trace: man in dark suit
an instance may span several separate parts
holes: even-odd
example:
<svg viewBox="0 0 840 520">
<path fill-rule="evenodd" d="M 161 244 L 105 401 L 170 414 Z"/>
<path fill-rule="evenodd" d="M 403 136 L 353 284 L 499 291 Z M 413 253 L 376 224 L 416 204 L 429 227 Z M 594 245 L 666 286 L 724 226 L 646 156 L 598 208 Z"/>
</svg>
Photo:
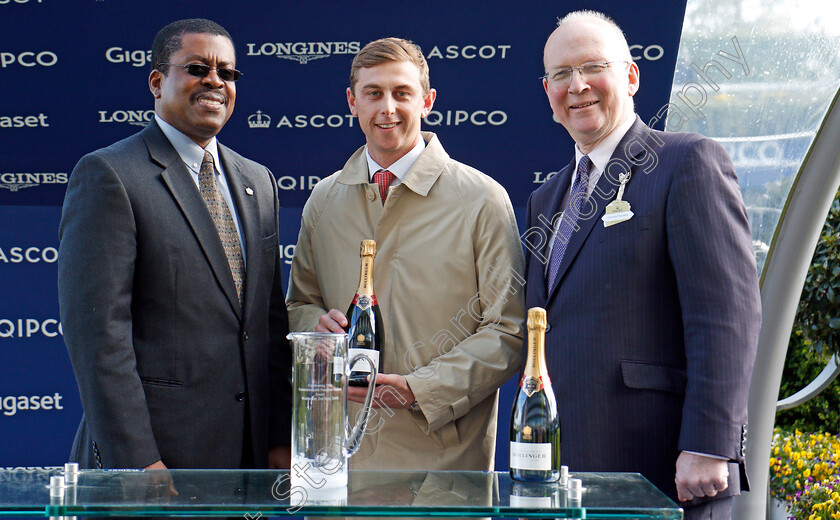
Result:
<svg viewBox="0 0 840 520">
<path fill-rule="evenodd" d="M 177 20 L 160 31 L 154 40 L 149 87 L 155 99 L 155 120 L 137 134 L 82 158 L 70 177 L 60 228 L 58 287 L 64 337 L 78 382 L 84 413 L 70 456 L 84 467 L 119 468 L 211 468 L 288 467 L 290 432 L 290 351 L 285 338 L 288 326 L 280 273 L 277 188 L 270 170 L 219 144 L 215 137 L 233 113 L 236 91 L 235 50 L 227 30 L 207 19 Z"/>
<path fill-rule="evenodd" d="M 720 145 L 699 135 L 655 132 L 635 116 L 632 98 L 639 88 L 639 72 L 620 29 L 605 15 L 585 10 L 563 17 L 545 45 L 545 88 L 555 119 L 565 127 L 576 144 L 576 159 L 532 194 L 528 203 L 525 235 L 527 280 L 526 307 L 546 307 L 550 329 L 546 336 L 547 359 L 562 421 L 562 458 L 572 471 L 638 471 L 686 508 L 688 518 L 729 518 L 733 497 L 746 487 L 743 470 L 748 391 L 760 324 L 760 305 L 756 269 L 747 218 L 732 163 Z"/>
</svg>

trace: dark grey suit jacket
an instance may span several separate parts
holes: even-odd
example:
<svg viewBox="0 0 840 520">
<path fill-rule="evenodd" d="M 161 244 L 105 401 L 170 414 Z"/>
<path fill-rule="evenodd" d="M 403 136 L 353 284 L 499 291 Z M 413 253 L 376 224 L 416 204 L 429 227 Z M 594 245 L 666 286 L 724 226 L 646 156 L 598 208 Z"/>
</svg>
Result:
<svg viewBox="0 0 840 520">
<path fill-rule="evenodd" d="M 265 467 L 269 448 L 290 443 L 290 352 L 286 338 L 288 323 L 281 280 L 278 240 L 278 201 L 276 185 L 269 170 L 219 144 L 219 153 L 242 227 L 247 264 L 243 303 L 241 307 L 218 233 L 187 167 L 155 122 L 133 136 L 83 157 L 71 175 L 61 217 L 58 274 L 60 312 L 65 340 L 76 375 L 84 411 L 70 458 L 85 467 L 139 468 L 161 459 L 169 468 L 237 468 L 243 464 L 243 449 L 250 449 L 244 460 L 253 459 L 257 467 Z"/>
<path fill-rule="evenodd" d="M 740 493 L 748 393 L 760 324 L 760 306 L 756 267 L 747 219 L 732 162 L 719 144 L 696 134 L 655 132 L 637 119 L 618 146 L 607 169 L 583 209 L 579 228 L 571 235 L 554 290 L 546 288 L 547 239 L 571 179 L 574 161 L 533 193 L 528 201 L 526 242 L 526 305 L 547 308 L 549 328 L 546 338 L 546 355 L 562 421 L 562 460 L 574 471 L 639 471 L 667 494 L 676 499 L 675 461 L 681 450 L 721 455 L 730 459 L 730 489 L 719 497 Z M 623 195 L 635 214 L 630 220 L 606 228 L 601 219 L 607 204 L 615 199 L 619 173 L 630 170 L 632 176 Z"/>
</svg>

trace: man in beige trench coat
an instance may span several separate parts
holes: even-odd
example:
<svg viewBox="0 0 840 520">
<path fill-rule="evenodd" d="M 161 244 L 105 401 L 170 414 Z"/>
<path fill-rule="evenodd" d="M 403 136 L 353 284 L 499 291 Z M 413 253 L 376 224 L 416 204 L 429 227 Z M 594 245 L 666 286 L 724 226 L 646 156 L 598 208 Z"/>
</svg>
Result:
<svg viewBox="0 0 840 520">
<path fill-rule="evenodd" d="M 489 176 L 449 158 L 435 134 L 420 131 L 420 120 L 430 112 L 437 94 L 429 85 L 428 64 L 417 46 L 403 39 L 387 38 L 369 43 L 354 57 L 347 96 L 349 107 L 366 137 L 366 144 L 353 154 L 342 169 L 317 184 L 305 206 L 287 297 L 291 329 L 342 332 L 347 321 L 342 311 L 347 308 L 358 285 L 360 241 L 373 238 L 377 245 L 373 284 L 384 322 L 374 414 L 359 452 L 350 460 L 353 469 L 492 470 L 494 459 L 499 387 L 520 369 L 523 320 L 523 257 L 511 204 L 505 190 Z M 350 387 L 350 400 L 362 402 L 366 388 Z M 354 417 L 359 405 L 350 406 Z"/>
</svg>

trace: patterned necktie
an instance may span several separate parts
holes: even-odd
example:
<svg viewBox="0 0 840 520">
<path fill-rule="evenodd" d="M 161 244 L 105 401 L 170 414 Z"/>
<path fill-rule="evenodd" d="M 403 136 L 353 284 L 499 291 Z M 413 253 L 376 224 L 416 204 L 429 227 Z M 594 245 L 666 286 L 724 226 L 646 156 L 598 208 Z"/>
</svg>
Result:
<svg viewBox="0 0 840 520">
<path fill-rule="evenodd" d="M 240 304 L 242 303 L 243 289 L 245 274 L 245 268 L 241 245 L 237 229 L 229 208 L 218 189 L 215 180 L 215 173 L 213 157 L 210 152 L 205 152 L 204 158 L 199 171 L 199 185 L 201 195 L 216 226 L 232 274 Z"/>
<path fill-rule="evenodd" d="M 389 188 L 391 184 L 396 177 L 393 173 L 384 169 L 382 169 L 374 173 L 373 179 L 379 186 L 380 197 L 383 205 L 385 204 Z"/>
<path fill-rule="evenodd" d="M 592 163 L 588 156 L 583 156 L 579 162 L 577 176 L 572 188 L 567 207 L 563 214 L 555 236 L 551 253 L 548 276 L 548 288 L 550 292 L 553 287 L 569 241 L 583 206 L 589 181 L 589 171 Z"/>
</svg>

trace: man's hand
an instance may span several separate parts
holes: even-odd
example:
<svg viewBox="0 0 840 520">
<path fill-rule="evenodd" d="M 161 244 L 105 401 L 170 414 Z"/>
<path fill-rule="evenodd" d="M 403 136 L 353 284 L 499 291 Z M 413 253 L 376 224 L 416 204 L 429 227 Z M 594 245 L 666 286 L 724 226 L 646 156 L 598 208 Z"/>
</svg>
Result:
<svg viewBox="0 0 840 520">
<path fill-rule="evenodd" d="M 675 481 L 677 488 L 679 501 L 684 501 L 706 496 L 713 497 L 728 488 L 728 464 L 726 460 L 681 451 L 676 463 L 676 474 Z"/>
<path fill-rule="evenodd" d="M 143 468 L 145 470 L 164 470 L 168 469 L 162 461 L 163 460 L 158 460 L 152 464 Z"/>
<path fill-rule="evenodd" d="M 147 497 L 150 493 L 157 498 L 165 498 L 169 496 L 176 496 L 179 494 L 174 486 L 172 478 L 168 471 L 161 473 L 155 473 L 150 475 L 148 486 Z M 143 470 L 166 470 L 168 469 L 162 461 L 161 459 L 143 468 Z"/>
<path fill-rule="evenodd" d="M 342 333 L 347 332 L 343 329 L 348 323 L 347 319 L 343 313 L 336 309 L 331 309 L 328 313 L 321 316 L 314 332 L 329 333 Z"/>
<path fill-rule="evenodd" d="M 398 408 L 407 409 L 414 403 L 415 397 L 408 385 L 405 377 L 401 375 L 379 373 L 376 379 L 376 387 L 373 398 L 372 407 L 378 407 L 396 409 Z M 348 386 L 348 399 L 354 402 L 363 403 L 367 394 L 368 389 L 365 387 L 358 387 Z"/>
<path fill-rule="evenodd" d="M 268 456 L 268 465 L 269 469 L 289 469 L 291 465 L 291 450 L 290 446 L 278 446 L 271 449 Z"/>
</svg>

